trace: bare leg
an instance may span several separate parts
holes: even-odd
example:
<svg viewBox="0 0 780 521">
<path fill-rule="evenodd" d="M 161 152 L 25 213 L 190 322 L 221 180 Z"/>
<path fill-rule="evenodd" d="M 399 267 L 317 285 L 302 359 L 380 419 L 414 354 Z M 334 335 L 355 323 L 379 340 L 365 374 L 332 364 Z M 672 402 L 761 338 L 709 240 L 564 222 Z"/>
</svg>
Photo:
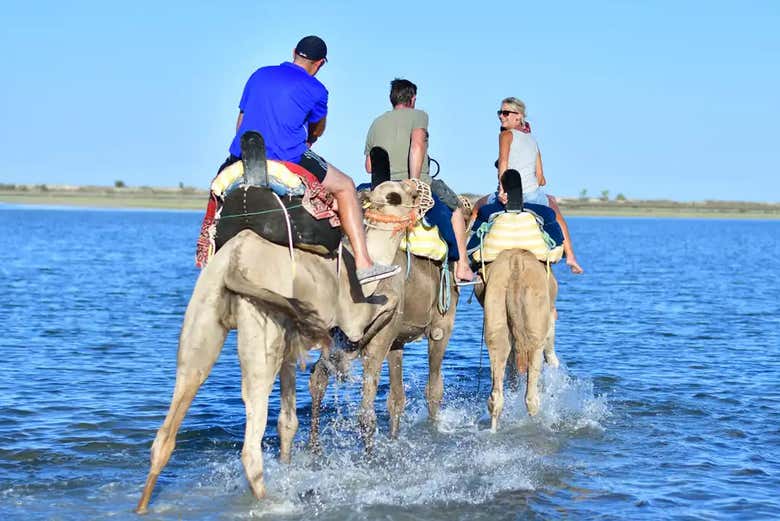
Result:
<svg viewBox="0 0 780 521">
<path fill-rule="evenodd" d="M 390 384 L 390 391 L 388 395 L 387 402 L 388 411 L 390 416 L 390 438 L 397 438 L 400 426 L 400 419 L 405 407 L 406 400 L 403 383 L 403 343 L 400 348 L 391 350 L 388 354 L 387 358 L 389 370 Z"/>
<path fill-rule="evenodd" d="M 284 361 L 281 368 L 280 375 L 281 408 L 277 424 L 280 440 L 280 460 L 285 463 L 290 463 L 292 443 L 298 428 L 298 421 L 296 411 L 296 360 L 288 356 Z"/>
<path fill-rule="evenodd" d="M 135 511 L 140 514 L 146 513 L 153 489 L 160 473 L 167 463 L 175 446 L 177 432 L 199 388 L 205 380 L 218 357 L 227 334 L 227 329 L 223 327 L 216 306 L 205 309 L 196 309 L 192 303 L 186 313 L 179 344 L 176 382 L 168 413 L 154 440 L 151 451 L 151 465 L 142 495 Z M 195 293 L 191 302 L 204 306 Z"/>
<path fill-rule="evenodd" d="M 452 214 L 451 221 L 456 239 L 458 251 L 458 260 L 455 267 L 455 275 L 457 280 L 470 281 L 473 279 L 474 274 L 470 268 L 466 251 L 467 235 L 465 225 L 465 220 L 463 214 L 460 209 L 456 209 Z"/>
<path fill-rule="evenodd" d="M 555 211 L 556 219 L 562 230 L 564 237 L 564 242 L 563 246 L 566 257 L 566 262 L 573 274 L 582 274 L 584 271 L 578 263 L 574 253 L 572 243 L 567 224 L 554 197 L 548 195 L 549 206 Z"/>
<path fill-rule="evenodd" d="M 488 202 L 489 194 L 482 197 L 475 202 L 471 212 L 470 223 L 473 223 L 476 219 L 478 212 L 481 208 L 483 206 Z"/>
<path fill-rule="evenodd" d="M 326 391 L 329 381 L 329 373 L 323 362 L 322 358 L 329 356 L 329 351 L 323 350 L 320 360 L 317 361 L 313 367 L 309 382 L 309 388 L 312 402 L 311 409 L 311 425 L 309 443 L 309 449 L 316 453 L 322 452 L 319 439 L 319 433 L 320 417 L 322 401 Z"/>
<path fill-rule="evenodd" d="M 336 168 L 329 164 L 327 172 L 322 185 L 334 195 L 338 205 L 338 213 L 342 228 L 348 237 L 353 250 L 357 270 L 370 267 L 373 263 L 368 253 L 363 225 L 363 214 L 358 202 L 354 183 L 351 178 Z"/>
<path fill-rule="evenodd" d="M 242 397 L 245 403 L 246 413 L 246 426 L 244 444 L 241 457 L 249 484 L 256 498 L 261 499 L 266 495 L 263 474 L 262 440 L 267 422 L 269 397 L 275 377 L 281 366 L 283 345 L 281 328 L 273 321 L 258 312 L 250 302 L 242 299 L 239 303 L 238 316 L 238 351 L 242 374 Z"/>
</svg>

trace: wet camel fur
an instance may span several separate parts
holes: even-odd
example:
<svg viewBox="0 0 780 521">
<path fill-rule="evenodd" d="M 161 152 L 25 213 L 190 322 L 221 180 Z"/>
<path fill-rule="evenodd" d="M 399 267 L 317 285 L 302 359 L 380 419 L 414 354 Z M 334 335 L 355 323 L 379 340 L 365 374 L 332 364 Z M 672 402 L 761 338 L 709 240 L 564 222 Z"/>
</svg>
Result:
<svg viewBox="0 0 780 521">
<path fill-rule="evenodd" d="M 388 288 L 372 296 L 379 283 L 359 286 L 349 256 L 338 270 L 338 259 L 294 249 L 294 269 L 288 248 L 269 242 L 246 229 L 227 242 L 200 273 L 186 311 L 179 341 L 176 380 L 169 411 L 152 445 L 150 470 L 136 512 L 146 513 L 156 480 L 173 452 L 177 432 L 198 389 L 208 376 L 230 330 L 238 329 L 238 352 L 242 374 L 242 395 L 246 409 L 246 426 L 242 460 L 250 487 L 257 498 L 265 497 L 261 443 L 267 422 L 269 396 L 276 376 L 280 373 L 281 407 L 278 423 L 281 459 L 289 462 L 293 438 L 298 426 L 295 399 L 296 362 L 310 349 L 318 346 L 326 350 L 330 347 L 329 329 L 339 326 L 353 342 L 384 326 L 391 318 L 399 299 Z M 417 195 L 414 187 L 398 182 L 387 182 L 377 187 L 369 196 L 377 211 L 391 218 L 402 219 L 409 216 Z M 368 228 L 366 237 L 370 255 L 375 261 L 387 264 L 395 257 L 401 238 L 397 230 L 380 226 Z"/>
<path fill-rule="evenodd" d="M 438 305 L 441 264 L 425 258 L 410 256 L 411 261 L 408 279 L 402 275 L 382 282 L 380 288 L 399 296 L 399 304 L 393 313 L 392 319 L 374 335 L 366 336 L 361 349 L 345 354 L 339 369 L 343 371 L 349 371 L 349 364 L 356 356 L 361 356 L 363 365 L 363 382 L 361 412 L 359 417 L 360 431 L 367 451 L 372 450 L 376 426 L 375 400 L 383 361 L 387 359 L 389 368 L 390 388 L 387 399 L 387 406 L 390 417 L 390 437 L 397 437 L 406 399 L 404 390 L 402 366 L 404 345 L 425 336 L 428 340 L 429 375 L 425 393 L 428 403 L 429 419 L 436 420 L 443 394 L 442 360 L 453 329 L 458 298 L 458 288 L 454 283 L 449 286 L 450 308 L 444 313 L 440 313 Z M 309 385 L 312 398 L 312 415 L 310 437 L 310 446 L 319 451 L 319 430 L 320 408 L 328 383 L 330 370 L 321 358 L 312 371 Z M 402 266 L 402 274 L 406 273 L 408 261 L 406 252 L 398 250 L 394 263 Z"/>
<path fill-rule="evenodd" d="M 551 367 L 558 367 L 559 363 L 554 350 L 555 330 L 555 301 L 557 294 L 557 283 L 551 272 L 528 251 L 517 249 L 503 251 L 493 262 L 486 266 L 485 285 L 477 285 L 477 296 L 484 308 L 484 333 L 490 360 L 492 388 L 488 403 L 488 409 L 491 416 L 491 428 L 495 432 L 504 404 L 504 377 L 510 353 L 514 350 L 517 372 L 527 372 L 527 383 L 525 402 L 529 415 L 536 415 L 540 407 L 538 382 L 542 366 L 542 356 Z"/>
</svg>

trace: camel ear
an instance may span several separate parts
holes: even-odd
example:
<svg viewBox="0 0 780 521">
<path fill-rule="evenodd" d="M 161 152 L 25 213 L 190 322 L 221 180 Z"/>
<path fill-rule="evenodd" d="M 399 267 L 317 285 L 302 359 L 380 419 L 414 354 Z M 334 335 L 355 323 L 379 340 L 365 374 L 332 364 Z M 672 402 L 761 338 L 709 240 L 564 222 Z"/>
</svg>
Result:
<svg viewBox="0 0 780 521">
<path fill-rule="evenodd" d="M 371 190 L 358 190 L 357 193 L 358 201 L 361 207 L 365 208 L 368 203 L 370 202 L 370 198 Z"/>
</svg>

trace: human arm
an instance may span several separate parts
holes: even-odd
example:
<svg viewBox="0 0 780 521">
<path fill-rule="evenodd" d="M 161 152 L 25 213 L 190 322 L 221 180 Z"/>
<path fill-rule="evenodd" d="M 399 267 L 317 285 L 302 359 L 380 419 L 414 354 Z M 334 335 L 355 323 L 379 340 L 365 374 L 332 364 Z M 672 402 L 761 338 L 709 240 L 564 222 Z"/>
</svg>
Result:
<svg viewBox="0 0 780 521">
<path fill-rule="evenodd" d="M 537 181 L 539 186 L 546 186 L 546 180 L 543 172 L 543 168 L 541 155 L 538 151 L 536 161 L 536 173 Z"/>
<path fill-rule="evenodd" d="M 237 134 L 242 123 L 244 114 L 243 111 L 244 110 L 241 110 L 237 118 L 236 128 L 236 132 Z"/>
<path fill-rule="evenodd" d="M 328 98 L 328 93 L 326 89 L 320 85 L 320 88 L 315 98 L 316 99 L 308 117 L 308 129 L 307 143 L 310 148 L 324 132 L 326 127 L 326 118 L 328 110 L 327 106 Z"/>
<path fill-rule="evenodd" d="M 427 155 L 428 141 L 428 133 L 426 128 L 416 128 L 412 130 L 409 157 L 409 168 L 410 178 L 415 179 L 420 179 L 423 163 Z"/>
<path fill-rule="evenodd" d="M 324 133 L 326 125 L 326 118 L 324 115 L 321 119 L 316 122 L 312 123 L 310 122 L 308 126 L 308 133 L 307 142 L 309 146 L 312 146 L 323 133 Z"/>
</svg>

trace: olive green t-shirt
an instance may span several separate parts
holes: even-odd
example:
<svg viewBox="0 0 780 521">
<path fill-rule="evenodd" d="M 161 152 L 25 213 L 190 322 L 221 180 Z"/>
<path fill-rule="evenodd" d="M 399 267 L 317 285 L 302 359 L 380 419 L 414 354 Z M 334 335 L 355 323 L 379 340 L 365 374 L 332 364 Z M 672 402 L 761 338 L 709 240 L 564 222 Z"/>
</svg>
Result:
<svg viewBox="0 0 780 521">
<path fill-rule="evenodd" d="M 408 163 L 412 130 L 419 128 L 427 130 L 428 124 L 428 116 L 426 112 L 410 108 L 402 108 L 388 111 L 376 118 L 370 127 L 366 138 L 365 155 L 369 154 L 371 148 L 378 146 L 383 148 L 389 153 L 391 176 L 391 180 L 401 180 L 409 178 Z M 421 170 L 421 180 L 429 184 L 431 180 L 429 173 L 428 159 L 426 154 Z"/>
</svg>

